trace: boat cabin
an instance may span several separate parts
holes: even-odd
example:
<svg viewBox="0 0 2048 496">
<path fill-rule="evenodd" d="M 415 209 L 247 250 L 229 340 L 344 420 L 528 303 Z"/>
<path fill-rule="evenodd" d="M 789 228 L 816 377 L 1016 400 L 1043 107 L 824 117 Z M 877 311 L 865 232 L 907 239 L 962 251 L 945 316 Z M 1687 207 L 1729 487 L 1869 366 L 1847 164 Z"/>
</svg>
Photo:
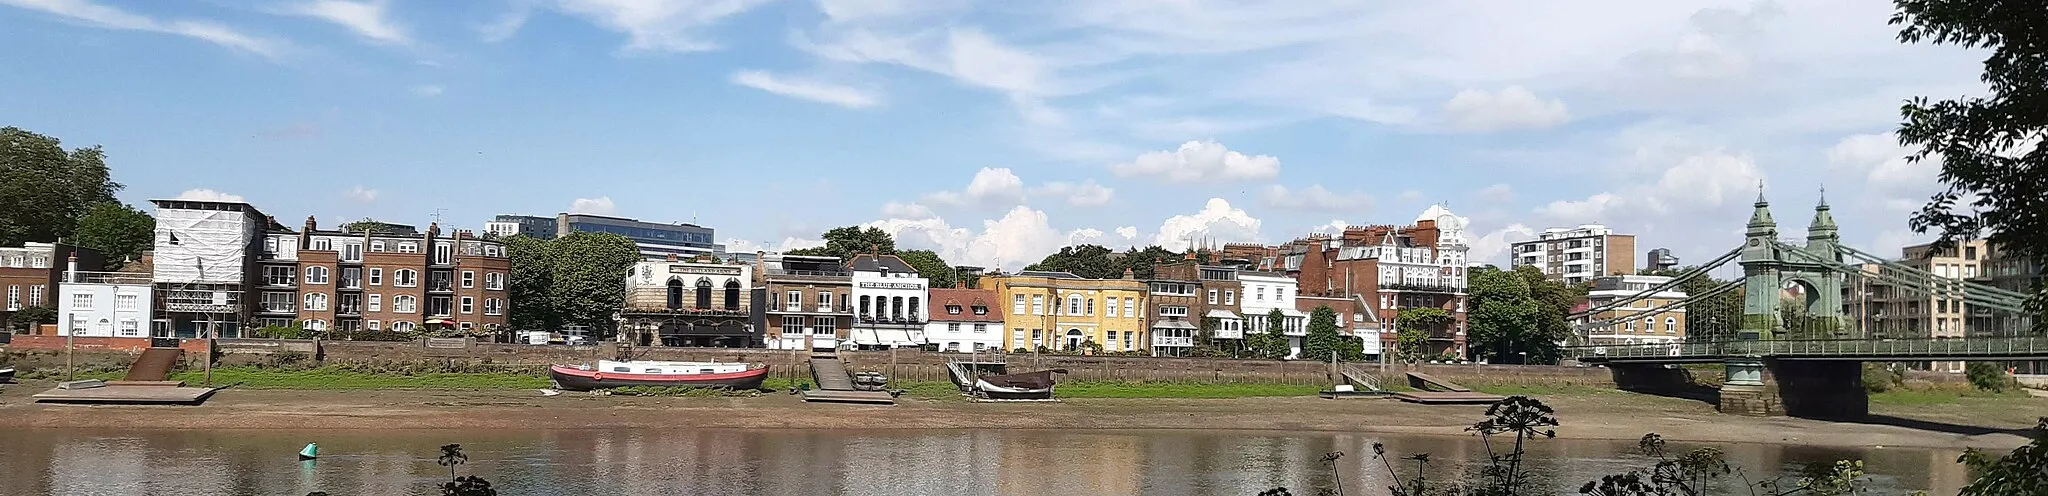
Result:
<svg viewBox="0 0 2048 496">
<path fill-rule="evenodd" d="M 654 374 L 671 375 L 740 373 L 748 371 L 749 365 L 744 362 L 684 362 L 662 361 L 598 361 L 597 371 L 611 373 Z"/>
</svg>

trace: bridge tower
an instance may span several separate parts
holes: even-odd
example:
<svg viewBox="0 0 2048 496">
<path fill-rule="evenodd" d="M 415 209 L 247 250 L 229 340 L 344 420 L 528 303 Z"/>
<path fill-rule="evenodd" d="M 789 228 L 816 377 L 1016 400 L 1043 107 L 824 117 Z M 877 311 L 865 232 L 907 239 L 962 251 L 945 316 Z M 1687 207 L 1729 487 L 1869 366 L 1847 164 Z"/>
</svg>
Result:
<svg viewBox="0 0 2048 496">
<path fill-rule="evenodd" d="M 1744 270 L 1744 318 L 1738 333 L 1739 338 L 1747 340 L 1780 338 L 1789 331 L 1813 333 L 1795 338 L 1826 337 L 1841 329 L 1843 275 L 1828 265 L 1842 263 L 1839 234 L 1824 195 L 1817 204 L 1804 246 L 1794 246 L 1777 242 L 1778 232 L 1761 189 L 1748 227 L 1739 262 Z M 1804 299 L 1798 306 L 1801 322 L 1786 322 L 1780 312 L 1782 291 L 1789 286 L 1801 288 Z"/>
<path fill-rule="evenodd" d="M 1780 285 L 1778 268 L 1777 231 L 1760 183 L 1758 196 L 1746 232 L 1746 240 L 1739 259 L 1745 278 L 1743 290 L 1745 296 L 1743 318 L 1737 334 L 1740 340 L 1766 339 L 1782 328 L 1779 306 Z"/>
</svg>

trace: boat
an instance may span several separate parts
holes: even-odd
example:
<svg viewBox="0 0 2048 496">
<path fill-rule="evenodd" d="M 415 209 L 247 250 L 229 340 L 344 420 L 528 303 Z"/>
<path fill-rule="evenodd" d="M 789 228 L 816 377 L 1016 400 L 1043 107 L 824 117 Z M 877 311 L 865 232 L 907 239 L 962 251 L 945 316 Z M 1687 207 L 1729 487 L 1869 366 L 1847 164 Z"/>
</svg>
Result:
<svg viewBox="0 0 2048 496">
<path fill-rule="evenodd" d="M 1066 369 L 1053 369 L 1042 371 L 1001 375 L 982 375 L 977 378 L 974 387 L 974 394 L 984 398 L 998 400 L 1046 400 L 1052 398 L 1055 382 L 1052 375 L 1069 373 Z"/>
<path fill-rule="evenodd" d="M 870 391 L 881 391 L 886 389 L 888 380 L 887 376 L 878 372 L 869 371 L 865 371 L 854 374 L 853 379 L 853 386 L 855 390 Z"/>
<path fill-rule="evenodd" d="M 16 370 L 10 366 L 6 368 L 0 368 L 0 384 L 8 383 L 12 383 L 15 375 Z"/>
<path fill-rule="evenodd" d="M 767 376 L 767 365 L 756 366 L 743 362 L 607 361 L 600 360 L 595 366 L 575 366 L 555 365 L 550 367 L 550 375 L 556 389 L 572 391 L 586 391 L 631 386 L 654 386 L 724 388 L 736 390 L 759 389 Z"/>
</svg>

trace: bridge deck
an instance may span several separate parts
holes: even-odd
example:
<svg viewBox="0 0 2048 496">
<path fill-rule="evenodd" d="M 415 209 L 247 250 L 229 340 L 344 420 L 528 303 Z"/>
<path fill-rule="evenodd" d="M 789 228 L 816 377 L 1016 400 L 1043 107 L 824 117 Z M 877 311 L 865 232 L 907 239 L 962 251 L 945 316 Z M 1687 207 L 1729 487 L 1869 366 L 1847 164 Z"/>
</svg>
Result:
<svg viewBox="0 0 2048 496">
<path fill-rule="evenodd" d="M 1970 338 L 1881 339 L 1869 340 L 1760 340 L 1574 347 L 1568 351 L 1583 362 L 1685 363 L 1711 362 L 1736 357 L 1767 357 L 1781 359 L 1816 360 L 2029 360 L 2048 359 L 2048 337 L 1976 337 Z"/>
</svg>

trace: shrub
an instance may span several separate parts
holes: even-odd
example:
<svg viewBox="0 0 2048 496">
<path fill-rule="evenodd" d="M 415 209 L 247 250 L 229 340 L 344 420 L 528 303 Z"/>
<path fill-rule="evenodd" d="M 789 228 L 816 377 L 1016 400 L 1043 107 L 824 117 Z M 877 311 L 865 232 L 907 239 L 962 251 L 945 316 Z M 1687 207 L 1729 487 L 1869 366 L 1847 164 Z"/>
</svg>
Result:
<svg viewBox="0 0 2048 496">
<path fill-rule="evenodd" d="M 1869 393 L 1882 393 L 1904 385 L 1904 376 L 1902 371 L 1894 369 L 1888 365 L 1871 363 L 1863 363 L 1862 379 L 1863 385 Z"/>
<path fill-rule="evenodd" d="M 2019 389 L 2016 378 L 2006 374 L 2005 370 L 1993 363 L 1973 362 L 1966 367 L 1966 376 L 1970 383 L 1977 389 L 1994 392 L 2002 392 Z"/>
</svg>

